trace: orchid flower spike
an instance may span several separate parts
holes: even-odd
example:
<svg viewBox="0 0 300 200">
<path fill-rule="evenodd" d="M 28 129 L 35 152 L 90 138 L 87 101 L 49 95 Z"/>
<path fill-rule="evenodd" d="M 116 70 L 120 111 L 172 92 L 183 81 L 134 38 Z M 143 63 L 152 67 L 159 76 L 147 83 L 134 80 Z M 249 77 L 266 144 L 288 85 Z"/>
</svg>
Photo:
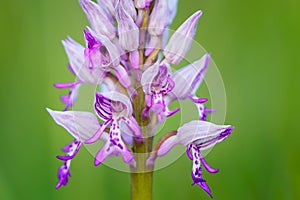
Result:
<svg viewBox="0 0 300 200">
<path fill-rule="evenodd" d="M 158 150 L 157 156 L 163 156 L 172 149 L 175 145 L 180 144 L 186 146 L 187 150 L 187 155 L 193 162 L 192 174 L 193 184 L 197 184 L 203 189 L 212 197 L 212 194 L 206 182 L 202 177 L 202 164 L 206 170 L 211 173 L 217 173 L 218 169 L 211 168 L 205 160 L 201 152 L 202 151 L 212 147 L 216 144 L 222 141 L 229 136 L 234 127 L 227 125 L 216 125 L 212 123 L 204 121 L 192 121 L 185 124 L 177 130 L 177 134 L 166 139 L 162 144 Z"/>
<path fill-rule="evenodd" d="M 166 46 L 164 50 L 164 55 L 168 63 L 173 64 L 179 64 L 179 63 L 184 57 L 189 49 L 193 39 L 196 32 L 197 24 L 199 19 L 202 14 L 202 11 L 197 11 L 180 26 L 172 36 Z"/>
<path fill-rule="evenodd" d="M 170 70 L 166 63 L 162 64 L 158 62 L 152 66 L 147 69 L 142 75 L 141 82 L 143 89 L 146 95 L 145 98 L 146 103 L 146 107 L 143 112 L 144 116 L 148 116 L 150 109 L 157 114 L 158 114 L 160 123 L 165 117 L 175 114 L 179 109 L 171 111 L 168 109 L 167 105 L 164 100 L 165 96 L 166 95 L 171 92 L 175 85 L 174 81 L 171 78 Z"/>
<path fill-rule="evenodd" d="M 191 46 L 196 30 L 199 19 L 202 14 L 200 10 L 191 15 L 177 30 L 169 40 L 169 31 L 168 27 L 172 22 L 177 12 L 178 0 L 96 0 L 78 0 L 91 25 L 84 30 L 85 48 L 69 37 L 62 42 L 69 60 L 69 69 L 77 78 L 73 82 L 53 84 L 58 88 L 69 88 L 69 94 L 60 98 L 66 105 L 63 111 L 47 110 L 56 123 L 68 131 L 73 137 L 72 142 L 61 149 L 65 154 L 56 157 L 64 163 L 58 168 L 58 181 L 56 188 L 67 185 L 70 177 L 71 162 L 78 153 L 83 144 L 87 145 L 103 140 L 104 144 L 100 147 L 94 157 L 94 165 L 98 165 L 105 161 L 109 156 L 121 156 L 124 162 L 129 165 L 131 173 L 149 172 L 155 170 L 155 161 L 157 157 L 163 156 L 178 144 L 184 145 L 188 156 L 193 162 L 192 174 L 193 184 L 197 184 L 212 197 L 211 191 L 202 174 L 203 167 L 210 173 L 215 173 L 219 170 L 210 167 L 204 158 L 203 150 L 207 149 L 224 140 L 232 132 L 232 126 L 216 125 L 206 121 L 207 113 L 213 112 L 203 104 L 209 99 L 199 97 L 196 93 L 203 80 L 211 58 L 210 54 L 206 54 L 198 60 L 172 73 L 171 66 L 179 64 L 182 60 Z M 182 101 L 187 99 L 191 101 L 198 107 L 199 119 L 185 124 L 178 129 L 170 131 L 163 135 L 156 145 L 152 145 L 155 140 L 157 128 L 166 118 L 175 114 L 179 109 L 170 110 L 169 106 L 174 101 Z M 94 99 L 94 113 L 79 111 L 68 111 L 70 107 L 74 107 L 74 103 L 79 95 L 79 90 L 82 84 L 89 84 L 95 87 L 95 94 L 90 97 Z M 132 178 L 133 187 L 138 189 L 132 191 L 137 198 L 151 197 L 151 188 L 143 188 L 141 193 L 138 179 Z M 145 185 L 151 185 L 152 178 L 145 180 Z"/>
<path fill-rule="evenodd" d="M 132 117 L 132 106 L 130 100 L 124 95 L 118 92 L 110 92 L 101 94 L 96 92 L 95 110 L 100 118 L 104 121 L 102 125 L 96 133 L 84 143 L 88 144 L 93 143 L 100 139 L 101 135 L 108 126 L 110 126 L 110 133 L 109 131 L 110 139 L 106 143 L 102 149 L 98 152 L 95 158 L 95 165 L 99 165 L 109 156 L 113 154 L 117 155 L 121 152 L 124 162 L 129 163 L 135 166 L 135 162 L 133 159 L 133 155 L 123 141 L 121 134 L 121 126 L 127 126 L 131 130 L 135 137 L 141 137 L 140 129 L 134 117 Z"/>
</svg>

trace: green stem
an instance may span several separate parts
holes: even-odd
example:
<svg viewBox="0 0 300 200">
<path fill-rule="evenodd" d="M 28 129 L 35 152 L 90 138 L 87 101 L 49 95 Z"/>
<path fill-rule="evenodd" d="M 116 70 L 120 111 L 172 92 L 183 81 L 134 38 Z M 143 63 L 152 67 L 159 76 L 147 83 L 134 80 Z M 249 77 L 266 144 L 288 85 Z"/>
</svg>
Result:
<svg viewBox="0 0 300 200">
<path fill-rule="evenodd" d="M 151 127 L 149 119 L 142 116 L 142 111 L 145 107 L 145 95 L 139 81 L 135 81 L 135 88 L 138 94 L 134 98 L 133 109 L 134 107 L 134 116 L 140 126 L 144 141 L 137 139 L 133 141 L 133 151 L 135 155 L 136 167 L 131 167 L 131 200 L 152 200 L 152 192 L 153 170 L 153 166 L 147 166 L 146 162 L 149 156 L 152 151 L 153 141 L 153 137 L 150 132 L 151 132 Z M 140 11 L 144 12 L 144 18 L 140 30 L 140 38 L 146 38 L 146 30 L 148 25 L 149 15 L 149 9 L 141 10 Z M 140 67 L 142 67 L 145 61 L 144 54 L 144 42 L 139 46 L 140 58 Z"/>
<path fill-rule="evenodd" d="M 140 155 L 135 157 L 136 159 L 136 168 L 131 168 L 131 199 L 134 200 L 152 200 L 152 186 L 153 174 L 153 170 L 148 167 L 145 165 L 147 157 L 145 153 L 144 156 Z M 139 144 L 136 150 L 139 151 L 144 151 L 146 145 L 144 144 Z"/>
<path fill-rule="evenodd" d="M 135 117 L 137 121 L 141 128 L 142 133 L 145 141 L 134 140 L 133 147 L 133 151 L 135 154 L 136 167 L 131 167 L 131 200 L 152 200 L 152 188 L 153 172 L 153 168 L 146 165 L 146 161 L 149 155 L 152 150 L 153 136 L 149 137 L 149 133 L 148 124 L 149 120 L 143 117 L 141 113 L 145 105 L 145 100 L 144 94 L 140 85 L 135 85 L 138 93 L 134 100 L 134 109 Z"/>
<path fill-rule="evenodd" d="M 152 200 L 152 186 L 153 172 L 150 172 L 146 173 L 135 173 L 131 174 L 132 185 L 131 186 L 131 199 L 134 200 Z"/>
</svg>

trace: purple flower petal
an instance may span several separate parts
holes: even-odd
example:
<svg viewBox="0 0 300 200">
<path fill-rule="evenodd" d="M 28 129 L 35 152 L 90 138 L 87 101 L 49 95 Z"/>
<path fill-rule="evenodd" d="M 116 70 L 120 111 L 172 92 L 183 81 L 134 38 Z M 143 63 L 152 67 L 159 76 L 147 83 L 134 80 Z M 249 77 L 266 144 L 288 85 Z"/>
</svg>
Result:
<svg viewBox="0 0 300 200">
<path fill-rule="evenodd" d="M 101 136 L 104 132 L 106 128 L 112 121 L 113 120 L 108 120 L 104 122 L 99 129 L 92 137 L 85 141 L 85 144 L 89 144 L 93 143 L 97 141 L 101 138 Z"/>
<path fill-rule="evenodd" d="M 127 1 L 129 0 L 119 0 L 120 4 L 122 4 L 122 6 L 124 9 L 135 22 L 137 18 L 137 14 L 136 10 L 134 6 L 134 2 L 131 0 Z"/>
<path fill-rule="evenodd" d="M 69 83 L 56 83 L 55 82 L 54 87 L 61 89 L 59 88 L 68 88 L 73 87 L 81 82 L 71 82 Z"/>
<path fill-rule="evenodd" d="M 129 76 L 126 70 L 122 65 L 118 65 L 118 66 L 114 68 L 115 71 L 118 79 L 122 85 L 126 88 L 127 88 L 131 86 L 131 81 Z"/>
<path fill-rule="evenodd" d="M 120 128 L 121 124 L 119 119 L 114 119 L 111 126 L 110 133 L 110 138 L 106 143 L 99 151 L 96 156 L 94 162 L 96 166 L 100 164 L 109 156 L 113 154 L 117 156 L 121 154 L 125 163 L 128 163 L 133 164 L 132 161 L 134 156 L 128 148 L 124 143 L 121 137 L 121 130 Z"/>
<path fill-rule="evenodd" d="M 148 32 L 152 35 L 157 36 L 163 35 L 162 34 L 167 26 L 169 21 L 167 0 L 156 0 L 152 11 L 150 16 L 148 28 Z"/>
<path fill-rule="evenodd" d="M 100 126 L 96 116 L 91 113 L 87 112 L 73 111 L 63 111 L 65 112 L 58 111 L 54 111 L 48 108 L 46 109 L 57 124 L 60 125 L 66 129 L 74 138 L 80 141 L 84 141 L 88 139 L 93 136 L 94 133 L 96 133 Z"/>
<path fill-rule="evenodd" d="M 149 35 L 149 38 L 146 44 L 145 55 L 145 56 L 149 56 L 156 48 L 157 50 L 158 45 L 160 42 L 160 38 L 157 36 L 153 35 Z"/>
<path fill-rule="evenodd" d="M 116 34 L 116 29 L 111 19 L 107 14 L 103 8 L 92 1 L 90 0 L 79 0 L 80 4 L 88 19 L 93 29 L 99 34 L 104 35 L 109 38 L 111 39 L 115 38 Z"/>
<path fill-rule="evenodd" d="M 131 51 L 130 54 L 129 59 L 130 57 L 130 61 L 132 68 L 137 69 L 139 68 L 140 60 L 140 55 L 138 50 L 134 50 L 136 51 Z"/>
<path fill-rule="evenodd" d="M 77 99 L 79 93 L 79 89 L 81 85 L 81 81 L 77 81 L 73 83 L 65 83 L 61 84 L 61 83 L 54 84 L 55 87 L 60 88 L 71 87 L 70 91 L 69 91 L 68 95 L 65 95 L 61 96 L 61 101 L 66 104 L 64 111 L 66 111 L 70 108 L 69 107 L 73 106 L 74 101 Z"/>
<path fill-rule="evenodd" d="M 133 132 L 136 137 L 140 137 L 142 136 L 140 128 L 135 118 L 134 117 L 130 117 L 128 120 L 124 120 L 124 121 L 126 124 Z"/>
<path fill-rule="evenodd" d="M 105 9 L 110 18 L 113 18 L 115 15 L 115 0 L 98 0 L 98 5 L 104 9 Z"/>
<path fill-rule="evenodd" d="M 124 143 L 121 141 L 119 146 L 115 145 L 112 143 L 108 141 L 98 152 L 95 158 L 94 162 L 95 166 L 97 166 L 104 162 L 106 159 L 108 157 L 114 154 L 114 155 L 118 156 L 121 152 L 121 154 L 125 163 L 130 163 L 133 159 L 134 157 L 130 150 L 126 147 Z"/>
<path fill-rule="evenodd" d="M 175 18 L 177 12 L 178 0 L 165 0 L 167 1 L 168 9 L 168 21 L 169 19 L 168 23 L 170 24 L 172 23 L 174 18 Z"/>
<path fill-rule="evenodd" d="M 175 82 L 175 86 L 172 91 L 169 95 L 169 98 L 174 99 L 182 100 L 188 98 L 190 98 L 197 90 L 199 86 L 202 82 L 207 68 L 210 60 L 210 54 L 205 54 L 202 58 L 183 68 L 173 73 L 171 77 L 174 82 Z"/>
<path fill-rule="evenodd" d="M 59 181 L 56 186 L 56 189 L 58 189 L 63 185 L 67 185 L 69 176 L 71 176 L 70 174 L 70 170 L 68 166 L 65 164 L 61 166 L 58 171 L 58 176 L 57 174 Z"/>
<path fill-rule="evenodd" d="M 190 148 L 192 151 L 191 155 L 189 155 L 189 157 L 192 156 L 193 163 L 192 176 L 193 181 L 192 185 L 196 184 L 198 185 L 212 197 L 212 194 L 210 189 L 208 185 L 204 179 L 202 177 L 202 170 L 201 163 L 202 165 L 200 158 L 201 158 L 201 154 L 200 152 L 195 146 L 191 145 Z"/>
<path fill-rule="evenodd" d="M 223 141 L 231 132 L 233 128 L 228 125 L 216 125 L 210 122 L 203 121 L 199 121 L 195 120 L 197 121 L 192 121 L 185 124 L 179 128 L 177 134 L 167 139 L 160 147 L 158 151 L 158 156 L 162 156 L 169 152 L 176 144 L 182 144 L 186 146 L 191 143 L 194 143 L 198 146 L 203 150 L 213 146 L 219 142 Z"/>
<path fill-rule="evenodd" d="M 166 59 L 168 63 L 173 64 L 177 64 L 182 60 L 189 49 L 196 31 L 198 21 L 202 13 L 201 11 L 197 11 L 180 26 L 172 36 L 169 41 L 164 50 L 164 54 Z"/>
<path fill-rule="evenodd" d="M 133 51 L 138 49 L 139 43 L 139 30 L 132 18 L 124 8 L 120 2 L 116 6 L 116 17 L 118 24 L 118 29 L 120 46 L 124 49 L 128 51 Z"/>
<path fill-rule="evenodd" d="M 69 144 L 64 148 L 62 149 L 67 150 L 67 155 L 65 156 L 57 156 L 57 158 L 64 161 L 64 164 L 59 168 L 58 173 L 58 177 L 59 181 L 56 186 L 56 189 L 60 188 L 63 185 L 67 185 L 68 181 L 68 177 L 70 176 L 70 171 L 71 159 L 73 159 L 75 157 L 79 150 L 82 144 L 82 143 L 76 140 L 73 141 L 73 142 Z"/>
</svg>

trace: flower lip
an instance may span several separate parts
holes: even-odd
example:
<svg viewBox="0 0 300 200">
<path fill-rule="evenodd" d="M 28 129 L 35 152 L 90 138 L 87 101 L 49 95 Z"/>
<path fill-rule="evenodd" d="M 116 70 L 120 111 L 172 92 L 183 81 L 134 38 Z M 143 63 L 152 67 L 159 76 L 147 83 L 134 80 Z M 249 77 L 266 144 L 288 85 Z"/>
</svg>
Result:
<svg viewBox="0 0 300 200">
<path fill-rule="evenodd" d="M 207 183 L 205 182 L 207 181 L 202 178 L 199 178 L 195 177 L 195 176 L 192 171 L 191 175 L 194 182 L 193 181 L 192 185 L 196 184 L 200 186 L 205 192 L 207 192 L 208 195 L 212 198 L 213 198 L 212 193 Z"/>
</svg>

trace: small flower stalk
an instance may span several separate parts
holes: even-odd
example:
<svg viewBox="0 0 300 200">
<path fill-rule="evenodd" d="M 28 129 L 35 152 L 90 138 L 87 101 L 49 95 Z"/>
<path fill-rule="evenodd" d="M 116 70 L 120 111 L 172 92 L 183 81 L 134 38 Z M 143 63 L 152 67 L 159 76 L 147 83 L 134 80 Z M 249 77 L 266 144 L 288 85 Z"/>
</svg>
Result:
<svg viewBox="0 0 300 200">
<path fill-rule="evenodd" d="M 205 103 L 208 99 L 197 96 L 196 92 L 203 81 L 211 59 L 210 53 L 200 56 L 197 60 L 178 70 L 172 70 L 173 66 L 179 64 L 190 49 L 202 11 L 197 11 L 184 21 L 168 40 L 168 27 L 176 16 L 178 0 L 100 0 L 96 2 L 89 0 L 78 0 L 92 27 L 86 27 L 83 31 L 84 46 L 69 37 L 62 41 L 69 61 L 68 69 L 75 75 L 76 81 L 72 82 L 54 83 L 55 88 L 69 88 L 69 93 L 60 98 L 65 105 L 60 112 L 47 108 L 48 112 L 56 123 L 66 129 L 73 137 L 72 142 L 61 149 L 65 154 L 56 157 L 63 162 L 58 171 L 58 178 L 57 189 L 68 184 L 71 172 L 71 162 L 79 152 L 82 146 L 89 145 L 100 140 L 105 143 L 94 156 L 94 166 L 101 165 L 109 156 L 121 156 L 123 161 L 131 171 L 131 199 L 152 199 L 152 178 L 156 160 L 170 152 L 175 145 L 185 145 L 187 157 L 191 160 L 191 183 L 200 187 L 212 198 L 212 192 L 206 179 L 203 175 L 203 170 L 216 174 L 219 170 L 211 167 L 204 158 L 203 151 L 211 148 L 228 137 L 234 128 L 229 125 L 218 125 L 207 121 L 207 115 L 215 110 L 206 108 Z M 172 102 L 186 100 L 192 102 L 198 110 L 198 119 L 183 124 L 176 130 L 171 130 L 162 137 L 156 145 L 153 141 L 158 124 L 164 123 L 166 119 L 179 114 L 182 108 L 169 109 Z M 80 87 L 85 84 L 93 85 L 97 89 L 92 97 L 95 101 L 91 106 L 93 112 L 75 109 L 74 104 L 80 94 Z"/>
</svg>

